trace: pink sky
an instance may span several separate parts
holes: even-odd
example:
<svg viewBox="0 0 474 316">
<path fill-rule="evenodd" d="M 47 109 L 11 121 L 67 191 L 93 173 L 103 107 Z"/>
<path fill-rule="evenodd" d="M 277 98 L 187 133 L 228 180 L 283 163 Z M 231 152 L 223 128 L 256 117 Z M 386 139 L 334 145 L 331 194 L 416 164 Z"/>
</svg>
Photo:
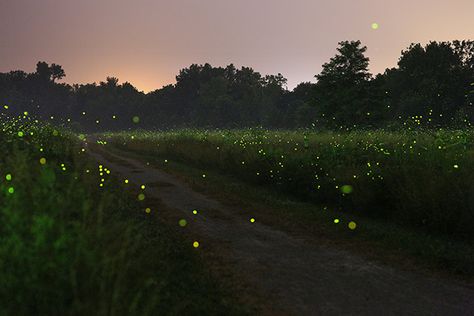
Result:
<svg viewBox="0 0 474 316">
<path fill-rule="evenodd" d="M 232 62 L 237 66 L 250 66 L 263 74 L 281 73 L 287 78 L 290 88 L 303 81 L 314 81 L 313 76 L 321 71 L 321 65 L 334 55 L 338 41 L 358 39 L 368 46 L 368 55 L 371 60 L 371 71 L 375 73 L 396 65 L 401 50 L 413 42 L 425 43 L 430 40 L 474 39 L 474 0 L 468 0 L 233 0 L 76 0 L 0 0 L 0 72 L 20 69 L 32 72 L 38 59 L 63 65 L 67 75 L 64 82 L 75 83 L 99 82 L 109 76 L 117 76 L 121 82 L 129 81 L 140 90 L 149 91 L 174 82 L 178 70 L 194 63 L 210 63 L 216 66 L 224 66 Z M 379 29 L 373 30 L 370 25 L 375 22 L 379 24 Z"/>
</svg>

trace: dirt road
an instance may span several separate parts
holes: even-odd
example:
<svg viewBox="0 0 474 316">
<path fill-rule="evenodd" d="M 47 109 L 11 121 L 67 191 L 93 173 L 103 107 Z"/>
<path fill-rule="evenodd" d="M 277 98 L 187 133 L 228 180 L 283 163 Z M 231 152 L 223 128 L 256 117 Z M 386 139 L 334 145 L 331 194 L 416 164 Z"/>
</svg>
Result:
<svg viewBox="0 0 474 316">
<path fill-rule="evenodd" d="M 317 240 L 311 243 L 295 238 L 284 232 L 257 222 L 251 223 L 248 218 L 243 218 L 233 212 L 232 208 L 192 190 L 189 186 L 176 177 L 142 163 L 129 157 L 124 153 L 118 155 L 107 153 L 108 160 L 97 151 L 90 154 L 115 173 L 137 184 L 150 184 L 146 191 L 147 195 L 159 199 L 166 207 L 182 214 L 183 218 L 189 218 L 189 229 L 195 231 L 203 246 L 199 251 L 213 251 L 213 248 L 225 249 L 221 259 L 237 277 L 241 275 L 257 291 L 265 298 L 271 313 L 286 315 L 474 315 L 474 290 L 460 285 L 453 281 L 432 278 L 369 262 L 347 252 L 318 245 Z M 197 215 L 191 215 L 194 209 L 201 210 Z"/>
</svg>

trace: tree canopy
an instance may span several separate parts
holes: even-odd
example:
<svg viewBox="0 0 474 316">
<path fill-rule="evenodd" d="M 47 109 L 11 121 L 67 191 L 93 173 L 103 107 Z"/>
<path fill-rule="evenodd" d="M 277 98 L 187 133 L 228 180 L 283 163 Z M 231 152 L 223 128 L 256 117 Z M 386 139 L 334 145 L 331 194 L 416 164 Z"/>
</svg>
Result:
<svg viewBox="0 0 474 316">
<path fill-rule="evenodd" d="M 231 128 L 257 126 L 276 128 L 309 127 L 339 129 L 408 125 L 425 127 L 470 125 L 474 119 L 474 41 L 432 42 L 425 45 L 413 44 L 403 51 L 396 67 L 374 76 L 369 71 L 369 60 L 366 54 L 367 48 L 359 41 L 343 41 L 338 44 L 336 55 L 323 65 L 321 72 L 315 76 L 316 83 L 305 82 L 300 84 L 290 92 L 287 88 L 287 80 L 281 74 L 263 75 L 249 67 L 237 68 L 231 64 L 225 67 L 214 67 L 209 64 L 194 64 L 181 70 L 176 77 L 176 82 L 146 94 L 139 91 L 128 82 L 122 83 L 116 77 L 107 77 L 105 81 L 91 84 L 70 85 L 58 82 L 66 76 L 61 65 L 38 62 L 33 74 L 18 70 L 0 74 L 0 102 L 8 106 L 10 114 L 32 113 L 40 118 L 71 124 L 78 129 L 91 131 L 98 130 L 114 130 L 138 127 L 144 128 L 207 127 Z M 139 125 L 133 119 L 140 116 Z"/>
</svg>

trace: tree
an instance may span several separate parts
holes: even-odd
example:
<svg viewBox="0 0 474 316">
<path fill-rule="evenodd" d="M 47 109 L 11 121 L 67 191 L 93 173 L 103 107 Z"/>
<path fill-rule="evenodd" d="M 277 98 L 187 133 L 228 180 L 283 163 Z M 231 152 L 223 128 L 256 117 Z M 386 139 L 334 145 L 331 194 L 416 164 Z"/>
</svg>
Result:
<svg viewBox="0 0 474 316">
<path fill-rule="evenodd" d="M 52 63 L 50 67 L 51 77 L 52 81 L 59 80 L 60 80 L 66 76 L 65 72 L 62 68 L 62 66 Z"/>
<path fill-rule="evenodd" d="M 62 79 L 66 75 L 62 67 L 62 66 L 53 63 L 50 67 L 47 62 L 38 62 L 36 66 L 36 75 L 41 81 L 45 82 L 58 80 Z"/>
<path fill-rule="evenodd" d="M 426 124 L 435 124 L 440 125 L 451 124 L 457 113 L 470 104 L 469 97 L 470 84 L 474 81 L 474 42 L 470 41 L 456 42 L 431 42 L 424 46 L 420 44 L 411 44 L 407 49 L 403 51 L 398 63 L 398 67 L 385 72 L 386 89 L 390 94 L 393 106 L 396 110 L 398 115 L 406 119 L 411 117 L 420 116 L 427 120 Z"/>
<path fill-rule="evenodd" d="M 369 62 L 369 58 L 364 55 L 367 49 L 366 46 L 361 47 L 361 41 L 341 41 L 337 49 L 338 53 L 335 57 L 331 58 L 328 63 L 323 64 L 323 69 L 320 74 L 315 76 L 319 82 L 317 83 L 332 85 L 341 85 L 345 84 L 347 85 L 360 84 L 370 79 L 371 75 L 368 71 Z"/>
<path fill-rule="evenodd" d="M 364 123 L 370 111 L 368 105 L 369 87 L 368 83 L 371 76 L 368 70 L 369 60 L 365 55 L 367 48 L 361 45 L 361 41 L 344 41 L 339 43 L 336 55 L 323 65 L 322 72 L 314 77 L 317 77 L 316 92 L 316 105 L 328 122 L 333 122 L 339 126 L 348 126 L 350 125 Z"/>
</svg>

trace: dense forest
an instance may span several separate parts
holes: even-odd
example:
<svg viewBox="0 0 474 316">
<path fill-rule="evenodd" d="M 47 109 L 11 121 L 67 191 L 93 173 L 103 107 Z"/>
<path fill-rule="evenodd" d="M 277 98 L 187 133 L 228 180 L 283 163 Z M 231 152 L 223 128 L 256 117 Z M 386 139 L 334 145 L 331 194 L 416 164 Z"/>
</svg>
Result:
<svg viewBox="0 0 474 316">
<path fill-rule="evenodd" d="M 286 88 L 286 79 L 280 74 L 263 76 L 251 68 L 245 67 L 238 69 L 232 64 L 224 68 L 194 64 L 180 72 L 176 77 L 176 83 L 145 94 L 127 82 L 120 84 L 116 77 L 108 77 L 105 82 L 76 85 L 58 83 L 66 74 L 61 65 L 38 62 L 34 74 L 19 70 L 0 74 L 0 103 L 10 114 L 23 115 L 25 111 L 41 118 L 68 125 L 76 130 L 89 131 L 126 129 L 136 127 L 152 129 L 162 129 L 183 127 L 228 128 L 261 126 L 271 128 L 313 127 L 319 129 L 342 129 L 392 127 L 453 127 L 470 126 L 474 121 L 474 41 L 431 42 L 426 45 L 414 44 L 402 51 L 397 66 L 375 76 L 368 71 L 369 61 L 365 54 L 367 49 L 360 41 L 344 41 L 339 43 L 336 55 L 323 65 L 322 71 L 315 76 L 317 83 L 303 82 L 291 91 Z"/>
</svg>

